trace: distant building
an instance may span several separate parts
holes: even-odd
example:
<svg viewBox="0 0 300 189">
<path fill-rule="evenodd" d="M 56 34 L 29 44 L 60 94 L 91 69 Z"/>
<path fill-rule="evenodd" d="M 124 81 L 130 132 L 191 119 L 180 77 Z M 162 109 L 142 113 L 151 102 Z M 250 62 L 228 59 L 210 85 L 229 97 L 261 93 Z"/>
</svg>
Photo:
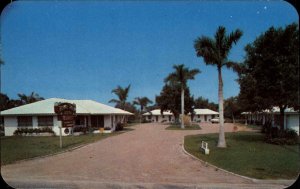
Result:
<svg viewBox="0 0 300 189">
<path fill-rule="evenodd" d="M 175 120 L 175 118 L 173 114 L 169 111 L 164 111 L 162 115 L 160 109 L 156 109 L 154 110 L 153 110 L 149 112 L 143 114 L 144 117 L 146 121 L 155 122 L 174 122 Z"/>
<path fill-rule="evenodd" d="M 210 122 L 212 118 L 218 117 L 219 113 L 209 109 L 194 109 L 194 115 L 193 115 L 191 120 L 194 122 Z"/>
<path fill-rule="evenodd" d="M 279 127 L 280 125 L 280 111 L 279 107 L 274 107 L 270 110 L 267 110 L 255 112 L 242 112 L 241 114 L 245 116 L 246 122 L 244 123 L 248 124 L 252 124 L 261 125 L 265 124 L 267 120 L 271 120 L 272 126 L 275 127 Z M 293 108 L 286 108 L 284 114 L 284 129 L 290 128 L 289 129 L 295 130 L 299 135 L 299 112 L 294 110 Z"/>
<path fill-rule="evenodd" d="M 4 120 L 4 130 L 5 136 L 9 136 L 13 135 L 14 131 L 20 128 L 38 128 L 49 127 L 53 130 L 56 135 L 59 135 L 58 117 L 54 111 L 54 107 L 55 103 L 59 102 L 66 103 L 71 103 L 76 105 L 76 114 L 75 127 L 77 126 L 91 128 L 102 128 L 107 127 L 114 131 L 118 122 L 121 122 L 124 116 L 132 115 L 132 113 L 116 108 L 112 107 L 90 100 L 70 100 L 55 98 L 48 99 L 29 104 L 6 110 L 1 112 L 1 116 L 3 116 Z M 63 135 L 68 135 L 71 133 L 63 131 Z"/>
<path fill-rule="evenodd" d="M 156 109 L 149 112 L 143 114 L 144 117 L 146 121 L 157 122 L 173 122 L 175 121 L 175 117 L 174 116 L 170 111 L 164 111 L 162 115 L 160 109 Z M 194 122 L 210 122 L 210 120 L 216 117 L 218 117 L 219 113 L 211 110 L 209 109 L 194 109 L 194 115 L 193 115 L 191 120 Z"/>
</svg>

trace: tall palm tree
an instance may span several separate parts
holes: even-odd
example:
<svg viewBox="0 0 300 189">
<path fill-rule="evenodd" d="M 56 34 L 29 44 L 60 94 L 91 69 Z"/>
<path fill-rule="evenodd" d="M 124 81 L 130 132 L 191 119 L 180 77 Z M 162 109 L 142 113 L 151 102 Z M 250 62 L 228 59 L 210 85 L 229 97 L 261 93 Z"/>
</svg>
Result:
<svg viewBox="0 0 300 189">
<path fill-rule="evenodd" d="M 185 89 L 187 86 L 187 81 L 189 80 L 193 80 L 196 74 L 200 73 L 200 70 L 198 69 L 194 69 L 190 70 L 183 65 L 185 64 L 181 64 L 179 65 L 175 65 L 172 67 L 176 70 L 170 74 L 169 74 L 167 78 L 165 78 L 165 82 L 168 82 L 172 84 L 179 84 L 181 87 L 181 112 L 182 116 L 181 121 L 181 128 L 184 129 L 183 117 L 184 115 L 184 95 Z"/>
<path fill-rule="evenodd" d="M 111 92 L 118 96 L 118 99 L 112 99 L 108 102 L 111 103 L 116 103 L 116 107 L 118 107 L 124 110 L 125 110 L 126 101 L 127 99 L 130 88 L 130 84 L 127 86 L 129 87 L 123 88 L 119 86 L 115 89 L 111 90 L 113 91 Z"/>
<path fill-rule="evenodd" d="M 145 107 L 147 107 L 148 104 L 151 103 L 149 104 L 153 103 L 151 100 L 146 97 L 136 97 L 133 103 L 134 104 L 139 105 L 140 107 L 140 122 L 141 124 L 142 114 L 142 113 Z"/>
<path fill-rule="evenodd" d="M 4 62 L 0 56 L 0 91 L 3 91 L 1 90 L 2 88 L 2 80 L 1 77 L 2 79 L 1 66 L 4 65 Z"/>
<path fill-rule="evenodd" d="M 204 61 L 205 61 L 206 65 L 212 65 L 217 66 L 218 74 L 218 80 L 219 82 L 218 87 L 219 109 L 220 122 L 219 135 L 218 147 L 226 147 L 225 135 L 224 130 L 224 123 L 223 100 L 223 87 L 222 74 L 221 70 L 224 65 L 228 67 L 228 68 L 233 67 L 237 64 L 228 60 L 228 56 L 234 42 L 235 45 L 242 35 L 242 31 L 238 29 L 230 33 L 230 35 L 226 35 L 226 30 L 224 26 L 219 26 L 213 39 L 205 36 L 200 37 L 195 40 L 194 45 L 195 50 L 198 57 L 203 57 Z"/>
<path fill-rule="evenodd" d="M 2 57 L 2 47 L 1 38 L 0 40 L 0 91 L 3 91 L 1 90 L 2 88 L 2 79 L 1 66 L 4 65 L 4 61 Z"/>
</svg>

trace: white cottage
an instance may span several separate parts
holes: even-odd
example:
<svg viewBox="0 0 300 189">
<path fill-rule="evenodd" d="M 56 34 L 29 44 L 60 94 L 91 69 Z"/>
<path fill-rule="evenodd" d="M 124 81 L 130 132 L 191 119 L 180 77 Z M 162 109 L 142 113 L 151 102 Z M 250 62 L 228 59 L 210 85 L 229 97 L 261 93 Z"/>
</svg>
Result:
<svg viewBox="0 0 300 189">
<path fill-rule="evenodd" d="M 245 124 L 256 124 L 261 125 L 265 124 L 265 123 L 267 119 L 271 119 L 272 121 L 272 125 L 275 126 L 279 126 L 280 115 L 280 111 L 279 107 L 274 107 L 270 110 L 266 110 L 258 112 L 242 112 L 242 115 L 244 115 L 246 120 Z M 284 128 L 287 129 L 287 128 L 295 130 L 298 134 L 299 136 L 299 112 L 294 110 L 293 108 L 286 108 L 284 112 Z"/>
<path fill-rule="evenodd" d="M 219 113 L 209 109 L 194 109 L 194 115 L 193 115 L 191 120 L 194 122 L 210 122 L 212 118 L 218 117 Z"/>
<path fill-rule="evenodd" d="M 91 100 L 70 100 L 55 98 L 48 99 L 6 110 L 1 112 L 1 114 L 4 118 L 4 130 L 5 136 L 9 136 L 13 135 L 14 131 L 20 128 L 38 128 L 49 127 L 53 130 L 56 135 L 59 135 L 59 124 L 57 116 L 54 111 L 54 104 L 58 102 L 76 104 L 76 116 L 75 127 L 78 126 L 90 128 L 98 128 L 98 129 L 102 127 L 109 128 L 114 131 L 118 122 L 121 122 L 124 116 L 128 116 L 132 115 L 132 113 L 116 108 L 111 107 Z M 62 131 L 63 135 L 68 135 L 71 133 Z"/>
<path fill-rule="evenodd" d="M 156 109 L 154 110 L 153 110 L 149 112 L 143 114 L 144 117 L 146 121 L 155 122 L 174 122 L 175 120 L 175 118 L 173 114 L 169 111 L 164 111 L 162 115 L 160 109 Z"/>
</svg>

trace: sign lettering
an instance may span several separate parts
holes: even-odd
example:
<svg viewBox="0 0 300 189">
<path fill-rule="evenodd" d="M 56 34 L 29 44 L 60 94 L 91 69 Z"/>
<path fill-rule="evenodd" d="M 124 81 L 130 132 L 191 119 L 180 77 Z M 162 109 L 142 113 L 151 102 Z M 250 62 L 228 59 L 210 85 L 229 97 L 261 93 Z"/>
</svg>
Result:
<svg viewBox="0 0 300 189">
<path fill-rule="evenodd" d="M 54 111 L 58 116 L 58 120 L 61 121 L 62 121 L 62 127 L 73 127 L 75 125 L 76 111 L 76 105 L 74 104 L 68 103 L 64 103 L 57 102 L 54 106 Z"/>
</svg>

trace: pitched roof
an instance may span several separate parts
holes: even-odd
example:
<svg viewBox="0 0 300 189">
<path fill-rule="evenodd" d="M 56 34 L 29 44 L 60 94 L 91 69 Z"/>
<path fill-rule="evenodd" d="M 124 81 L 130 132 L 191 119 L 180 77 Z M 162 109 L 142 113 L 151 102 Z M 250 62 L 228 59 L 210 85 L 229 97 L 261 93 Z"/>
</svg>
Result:
<svg viewBox="0 0 300 189">
<path fill-rule="evenodd" d="M 72 103 L 76 104 L 76 114 L 109 114 L 128 115 L 132 115 L 132 113 L 116 108 L 106 105 L 100 103 L 92 100 L 71 100 L 56 98 L 52 98 L 48 99 L 29 104 L 6 110 L 1 112 L 1 115 L 34 115 L 38 114 L 43 115 L 51 115 L 55 114 L 54 109 L 54 104 L 57 102 L 63 102 Z"/>
<path fill-rule="evenodd" d="M 196 115 L 218 115 L 219 113 L 209 109 L 194 109 L 195 116 Z"/>
<path fill-rule="evenodd" d="M 161 115 L 161 110 L 160 109 L 157 109 L 153 110 L 149 112 L 147 112 L 143 114 L 144 116 L 151 115 Z M 174 115 L 169 111 L 165 111 L 164 110 L 163 115 Z"/>
</svg>

